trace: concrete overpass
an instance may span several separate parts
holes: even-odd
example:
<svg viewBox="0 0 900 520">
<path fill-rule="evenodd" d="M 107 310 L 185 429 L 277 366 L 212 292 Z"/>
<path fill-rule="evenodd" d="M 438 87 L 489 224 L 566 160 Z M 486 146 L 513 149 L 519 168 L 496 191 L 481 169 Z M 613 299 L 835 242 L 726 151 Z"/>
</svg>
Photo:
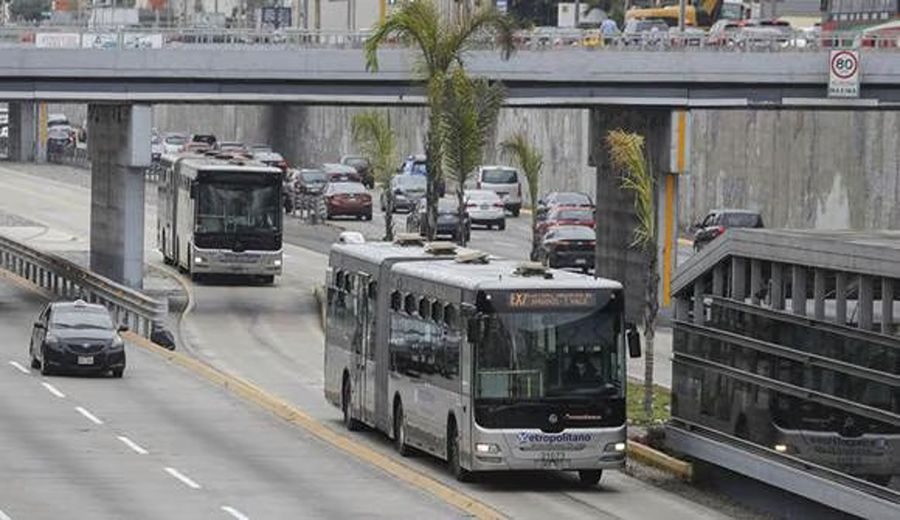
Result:
<svg viewBox="0 0 900 520">
<path fill-rule="evenodd" d="M 26 47 L 5 48 L 0 53 L 0 99 L 83 102 L 172 103 L 275 103 L 362 104 L 385 105 L 422 104 L 422 85 L 410 71 L 414 58 L 406 49 L 386 48 L 379 53 L 381 69 L 378 73 L 367 72 L 361 48 L 292 48 L 207 46 L 178 49 L 53 49 Z M 521 50 L 508 61 L 502 61 L 496 51 L 472 51 L 467 58 L 467 67 L 475 74 L 503 81 L 508 90 L 508 106 L 592 106 L 615 105 L 674 107 L 843 108 L 900 108 L 900 64 L 896 51 L 863 51 L 861 99 L 843 100 L 827 98 L 828 51 L 731 52 L 706 49 L 601 51 L 576 48 L 544 50 Z"/>
</svg>

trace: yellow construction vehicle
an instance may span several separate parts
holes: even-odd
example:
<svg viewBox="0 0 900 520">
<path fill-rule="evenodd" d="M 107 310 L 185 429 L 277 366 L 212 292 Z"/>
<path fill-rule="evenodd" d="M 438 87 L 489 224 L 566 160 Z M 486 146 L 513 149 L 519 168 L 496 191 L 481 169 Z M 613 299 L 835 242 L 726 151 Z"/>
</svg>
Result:
<svg viewBox="0 0 900 520">
<path fill-rule="evenodd" d="M 691 27 L 708 28 L 719 19 L 731 19 L 738 20 L 748 18 L 750 13 L 750 6 L 738 0 L 687 0 L 687 4 L 685 11 L 685 25 Z M 625 19 L 656 19 L 665 21 L 670 27 L 678 27 L 680 8 L 678 3 L 657 7 L 635 8 L 630 9 L 626 12 Z"/>
</svg>

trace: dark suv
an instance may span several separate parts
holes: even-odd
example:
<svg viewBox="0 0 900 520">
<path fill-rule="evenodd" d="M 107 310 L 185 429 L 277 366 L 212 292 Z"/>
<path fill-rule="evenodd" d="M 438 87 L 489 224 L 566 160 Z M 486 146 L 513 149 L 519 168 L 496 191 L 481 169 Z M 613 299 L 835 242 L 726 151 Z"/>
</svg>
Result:
<svg viewBox="0 0 900 520">
<path fill-rule="evenodd" d="M 700 223 L 694 225 L 694 250 L 699 251 L 707 244 L 723 234 L 728 228 L 764 228 L 763 221 L 759 212 L 739 209 L 716 209 L 709 212 Z"/>
<path fill-rule="evenodd" d="M 126 365 L 124 343 L 118 333 L 128 330 L 125 326 L 116 327 L 109 312 L 104 306 L 79 300 L 72 302 L 56 302 L 48 304 L 40 314 L 33 326 L 29 349 L 32 368 L 39 369 L 44 376 L 60 371 L 104 373 L 111 372 L 114 377 L 122 377 Z"/>
</svg>

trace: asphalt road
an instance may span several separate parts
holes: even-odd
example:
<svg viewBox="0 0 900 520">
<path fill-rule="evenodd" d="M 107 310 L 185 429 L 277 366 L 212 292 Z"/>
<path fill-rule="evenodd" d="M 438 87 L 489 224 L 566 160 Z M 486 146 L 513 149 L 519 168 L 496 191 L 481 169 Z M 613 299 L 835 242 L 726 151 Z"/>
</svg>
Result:
<svg viewBox="0 0 900 520">
<path fill-rule="evenodd" d="M 127 345 L 128 367 L 122 380 L 103 377 L 42 377 L 28 366 L 27 349 L 30 327 L 43 302 L 34 294 L 0 280 L 0 456 L 5 483 L 0 488 L 0 518 L 29 519 L 89 518 L 93 519 L 224 518 L 411 518 L 459 516 L 454 510 L 418 490 L 384 477 L 383 472 L 337 451 L 306 434 L 245 403 L 155 355 L 132 345 Z"/>
<path fill-rule="evenodd" d="M 322 253 L 337 233 L 336 229 L 323 227 L 309 231 L 295 221 L 286 226 L 287 241 L 309 246 L 285 245 L 285 273 L 274 286 L 249 286 L 215 283 L 190 285 L 194 307 L 185 320 L 182 332 L 182 347 L 217 367 L 245 377 L 270 392 L 288 400 L 324 424 L 340 429 L 338 411 L 324 401 L 322 390 L 323 341 L 317 307 L 310 290 L 323 281 L 327 258 Z M 438 462 L 425 456 L 404 460 L 406 464 L 515 518 L 544 518 L 555 516 L 566 518 L 728 518 L 728 510 L 715 505 L 707 507 L 679 494 L 692 492 L 671 482 L 666 483 L 677 492 L 660 488 L 625 473 L 609 472 L 596 490 L 579 490 L 572 476 L 560 473 L 490 476 L 473 484 L 460 484 L 452 480 Z M 5 189 L 0 195 L 0 210 L 30 218 L 49 229 L 42 237 L 71 234 L 77 244 L 86 244 L 89 191 L 76 185 L 9 171 L 8 167 L 0 169 Z M 299 489 L 325 471 L 331 490 L 316 489 L 296 491 L 314 515 L 331 507 L 356 507 L 356 492 L 365 487 L 358 504 L 368 501 L 370 514 L 396 516 L 390 508 L 395 498 L 411 491 L 405 486 L 381 474 L 381 487 L 371 486 L 362 474 L 348 469 L 349 481 L 331 473 L 331 466 L 353 463 L 325 448 L 321 457 L 292 463 L 300 474 L 290 487 Z M 203 407 L 189 390 L 162 394 L 141 402 L 157 411 L 154 422 L 168 426 L 184 422 L 212 437 L 220 429 L 232 429 L 231 419 L 195 418 L 184 410 Z M 394 457 L 389 443 L 380 434 L 365 432 L 351 435 L 354 441 Z M 439 516 L 448 514 L 445 506 L 414 494 L 406 499 L 422 518 L 424 508 Z M 500 232 L 474 232 L 474 240 L 495 248 Z M 206 467 L 182 465 L 203 480 L 219 478 L 224 472 L 196 473 Z M 513 241 L 500 249 L 483 249 L 508 257 L 518 248 Z M 65 203 L 53 202 L 52 209 L 36 208 L 32 200 L 56 201 L 61 196 Z M 26 327 L 31 317 L 19 316 L 7 327 Z M 244 437 L 258 440 L 252 426 L 239 428 Z M 147 250 L 148 263 L 161 264 L 158 253 Z M 146 224 L 150 238 L 156 222 L 148 217 Z M 125 378 L 128 382 L 141 376 L 136 369 Z M 152 197 L 148 197 L 147 217 L 153 213 Z M 298 443 L 304 440 L 303 432 L 293 433 Z M 228 452 L 233 445 L 223 440 L 220 445 Z M 260 484 L 276 486 L 277 479 L 269 479 Z M 514 236 L 516 225 L 510 225 L 507 232 Z M 104 384 L 112 381 L 86 380 L 90 383 Z M 295 446 L 294 451 L 304 453 L 303 446 Z M 355 516 L 334 511 L 335 516 Z M 204 444 L 195 449 L 204 452 Z"/>
</svg>

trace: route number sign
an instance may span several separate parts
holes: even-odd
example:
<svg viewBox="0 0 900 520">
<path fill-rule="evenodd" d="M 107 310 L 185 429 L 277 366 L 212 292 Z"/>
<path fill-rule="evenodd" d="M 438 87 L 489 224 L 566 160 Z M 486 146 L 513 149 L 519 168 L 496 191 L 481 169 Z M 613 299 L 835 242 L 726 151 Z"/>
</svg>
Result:
<svg viewBox="0 0 900 520">
<path fill-rule="evenodd" d="M 829 78 L 828 97 L 853 98 L 858 98 L 860 94 L 860 64 L 859 51 L 853 50 L 832 50 L 830 53 L 829 64 Z"/>
</svg>

